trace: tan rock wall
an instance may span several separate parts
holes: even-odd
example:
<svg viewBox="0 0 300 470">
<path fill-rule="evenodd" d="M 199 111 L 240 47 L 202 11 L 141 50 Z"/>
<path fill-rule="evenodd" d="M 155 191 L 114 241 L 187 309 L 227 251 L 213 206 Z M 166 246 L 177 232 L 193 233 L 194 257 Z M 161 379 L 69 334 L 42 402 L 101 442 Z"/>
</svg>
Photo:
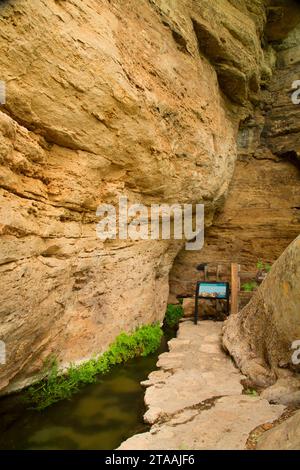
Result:
<svg viewBox="0 0 300 470">
<path fill-rule="evenodd" d="M 273 263 L 300 232 L 300 175 L 299 170 L 300 140 L 300 106 L 293 104 L 291 97 L 293 81 L 300 79 L 300 55 L 294 51 L 300 48 L 300 7 L 291 1 L 292 9 L 282 11 L 279 6 L 281 22 L 276 30 L 274 26 L 266 25 L 271 46 L 267 47 L 271 62 L 276 59 L 276 68 L 272 78 L 265 86 L 260 95 L 260 103 L 251 117 L 241 123 L 238 140 L 238 158 L 228 195 L 224 205 L 213 220 L 212 226 L 207 229 L 204 248 L 197 255 L 183 251 L 179 253 L 170 275 L 171 292 L 175 295 L 190 295 L 194 293 L 195 283 L 199 276 L 195 268 L 200 263 L 224 264 L 229 266 L 231 262 L 240 263 L 244 270 L 254 271 L 258 260 Z M 289 21 L 291 30 L 288 35 L 285 19 Z"/>
<path fill-rule="evenodd" d="M 43 0 L 11 0 L 0 3 L 0 51 L 1 79 L 6 82 L 7 102 L 0 110 L 1 264 L 0 337 L 7 345 L 7 365 L 0 366 L 1 388 L 8 391 L 21 386 L 38 372 L 48 354 L 55 354 L 62 365 L 86 359 L 103 351 L 121 330 L 133 330 L 137 325 L 163 319 L 168 293 L 168 273 L 181 244 L 166 241 L 124 242 L 100 242 L 96 236 L 96 207 L 103 202 L 116 203 L 119 195 L 127 195 L 131 202 L 206 202 L 209 214 L 223 201 L 234 170 L 237 127 L 240 117 L 250 112 L 250 67 L 259 82 L 263 58 L 260 46 L 260 36 L 265 17 L 261 2 L 256 2 L 258 11 L 248 12 L 247 2 L 218 2 L 71 0 L 65 1 Z M 224 96 L 219 64 L 211 64 L 211 51 L 216 42 L 223 66 L 236 55 L 233 72 L 238 78 L 238 89 L 242 85 L 242 108 Z M 207 42 L 198 31 L 208 30 Z M 245 29 L 252 36 L 247 39 Z"/>
<path fill-rule="evenodd" d="M 163 318 L 168 295 L 169 270 L 183 243 L 167 241 L 100 241 L 96 236 L 96 207 L 102 203 L 117 203 L 119 196 L 126 195 L 133 203 L 205 202 L 209 226 L 215 211 L 224 203 L 235 165 L 237 133 L 240 121 L 248 117 L 260 98 L 259 89 L 271 77 L 272 53 L 262 49 L 263 33 L 267 16 L 264 1 L 120 0 L 31 0 L 8 0 L 0 4 L 0 79 L 6 82 L 7 103 L 0 107 L 0 184 L 1 210 L 0 271 L 1 275 L 0 308 L 0 337 L 7 345 L 7 365 L 0 367 L 0 388 L 6 392 L 19 387 L 36 375 L 46 357 L 55 353 L 63 367 L 72 361 L 80 361 L 102 352 L 120 331 Z M 286 178 L 293 182 L 294 175 L 290 167 L 284 167 Z"/>
</svg>

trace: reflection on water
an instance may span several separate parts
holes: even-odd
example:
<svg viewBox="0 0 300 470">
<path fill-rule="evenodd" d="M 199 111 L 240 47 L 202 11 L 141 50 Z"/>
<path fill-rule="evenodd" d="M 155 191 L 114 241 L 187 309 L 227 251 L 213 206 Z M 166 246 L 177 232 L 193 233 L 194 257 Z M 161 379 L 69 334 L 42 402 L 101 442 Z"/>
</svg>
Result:
<svg viewBox="0 0 300 470">
<path fill-rule="evenodd" d="M 140 381 L 145 380 L 150 372 L 155 369 L 158 355 L 162 352 L 167 350 L 167 341 L 164 337 L 160 350 L 156 353 L 146 358 L 139 358 L 131 361 L 124 365 L 115 367 L 111 373 L 105 376 L 96 384 L 87 386 L 70 400 L 62 401 L 41 412 L 24 409 L 19 396 L 8 397 L 0 400 L 0 449 L 59 449 L 82 450 L 99 449 L 110 450 L 116 448 L 121 442 L 134 434 L 147 430 L 147 426 L 143 422 L 142 417 L 145 411 L 144 404 L 144 390 L 140 385 Z"/>
</svg>

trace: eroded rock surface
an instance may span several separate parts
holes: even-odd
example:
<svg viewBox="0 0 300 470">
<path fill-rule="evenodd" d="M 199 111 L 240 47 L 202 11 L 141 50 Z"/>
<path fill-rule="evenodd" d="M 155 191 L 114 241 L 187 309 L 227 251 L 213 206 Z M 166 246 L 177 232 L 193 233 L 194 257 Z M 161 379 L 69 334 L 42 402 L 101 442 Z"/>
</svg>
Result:
<svg viewBox="0 0 300 470">
<path fill-rule="evenodd" d="M 300 211 L 299 207 L 300 193 L 299 157 L 300 151 L 300 107 L 292 102 L 292 85 L 300 76 L 300 7 L 298 2 L 277 2 L 275 7 L 269 7 L 266 34 L 268 41 L 266 53 L 274 67 L 273 75 L 266 83 L 259 97 L 259 102 L 251 116 L 241 123 L 238 138 L 238 157 L 228 194 L 224 205 L 214 218 L 212 226 L 206 230 L 205 245 L 199 254 L 183 251 L 178 254 L 170 275 L 170 287 L 173 295 L 193 295 L 198 274 L 195 267 L 201 263 L 225 264 L 229 266 L 233 262 L 240 263 L 245 271 L 254 271 L 259 258 L 272 264 L 296 237 L 300 232 Z"/>
<path fill-rule="evenodd" d="M 147 387 L 145 400 L 148 410 L 144 419 L 152 424 L 150 432 L 134 436 L 121 444 L 119 450 L 146 449 L 192 449 L 209 450 L 244 449 L 250 432 L 259 425 L 277 420 L 286 408 L 281 405 L 270 405 L 268 401 L 257 396 L 243 395 L 241 381 L 244 378 L 221 348 L 221 337 L 222 323 L 208 321 L 200 322 L 196 327 L 191 321 L 185 321 L 180 324 L 178 337 L 170 342 L 170 352 L 161 355 L 158 362 L 159 370 L 150 374 L 149 380 L 144 383 Z"/>
<path fill-rule="evenodd" d="M 7 392 L 22 386 L 36 376 L 48 356 L 54 353 L 62 367 L 84 360 L 102 352 L 119 332 L 163 318 L 167 301 L 169 271 L 183 243 L 166 241 L 100 241 L 96 236 L 96 207 L 102 203 L 117 204 L 121 195 L 127 196 L 130 203 L 205 202 L 207 223 L 211 224 L 215 212 L 224 202 L 234 170 L 238 129 L 241 121 L 248 118 L 259 101 L 261 86 L 265 87 L 272 74 L 274 54 L 264 38 L 267 32 L 269 41 L 277 40 L 277 16 L 270 29 L 267 20 L 269 13 L 263 0 L 208 1 L 176 0 L 61 0 L 7 0 L 0 3 L 0 49 L 1 79 L 6 83 L 6 103 L 0 107 L 0 153 L 1 243 L 0 273 L 1 277 L 0 339 L 6 342 L 7 362 L 0 370 L 0 388 Z M 280 37 L 281 43 L 295 25 L 296 15 L 291 15 L 288 28 Z M 294 175 L 286 168 L 286 181 L 294 188 Z M 286 45 L 289 51 L 295 40 L 291 35 Z M 279 126 L 269 125 L 270 132 Z M 281 62 L 287 58 L 283 50 Z"/>
<path fill-rule="evenodd" d="M 298 237 L 285 251 L 274 265 L 271 271 L 248 305 L 237 314 L 230 316 L 224 328 L 223 344 L 233 357 L 240 369 L 258 385 L 265 387 L 273 385 L 278 378 L 294 377 L 298 382 L 300 391 L 300 382 L 299 367 L 293 359 L 292 344 L 300 339 L 300 237 Z M 292 379 L 290 392 L 296 392 L 294 380 Z M 283 395 L 288 393 L 286 388 L 282 391 Z"/>
<path fill-rule="evenodd" d="M 137 325 L 163 319 L 168 295 L 168 274 L 181 243 L 163 242 L 100 241 L 96 236 L 96 207 L 102 203 L 118 203 L 119 196 L 126 195 L 131 203 L 192 202 L 206 200 L 212 209 L 225 194 L 234 169 L 236 122 L 230 116 L 220 90 L 215 69 L 198 51 L 198 41 L 190 19 L 190 6 L 185 10 L 181 3 L 164 13 L 155 2 L 137 1 L 20 1 L 0 2 L 0 26 L 1 78 L 6 84 L 6 104 L 0 108 L 1 170 L 1 339 L 7 343 L 7 365 L 1 368 L 0 387 L 7 391 L 22 385 L 39 371 L 46 357 L 54 353 L 62 365 L 86 359 L 103 351 L 121 330 L 133 330 Z M 239 13 L 254 31 L 254 22 L 246 13 Z M 259 63 L 261 53 L 258 48 L 252 61 Z M 182 50 L 182 40 L 188 45 L 188 50 Z M 254 52 L 246 46 L 248 56 Z"/>
<path fill-rule="evenodd" d="M 258 441 L 257 446 L 257 450 L 300 450 L 300 414 L 299 410 L 296 414 L 279 425 L 263 434 L 263 435 Z"/>
<path fill-rule="evenodd" d="M 48 355 L 54 354 L 62 366 L 87 359 L 102 352 L 119 332 L 163 318 L 168 296 L 168 275 L 174 259 L 183 244 L 167 241 L 110 241 L 103 243 L 96 236 L 96 207 L 103 202 L 117 204 L 120 195 L 128 196 L 130 203 L 205 202 L 209 221 L 224 199 L 233 173 L 236 156 L 236 137 L 240 120 L 250 113 L 260 87 L 271 73 L 271 64 L 261 45 L 266 16 L 264 1 L 216 1 L 76 0 L 59 1 L 51 0 L 7 0 L 0 4 L 0 49 L 1 79 L 6 83 L 6 102 L 0 110 L 1 174 L 0 178 L 1 216 L 1 321 L 0 338 L 7 343 L 7 363 L 0 371 L 0 388 L 6 392 L 20 387 L 37 375 Z"/>
</svg>

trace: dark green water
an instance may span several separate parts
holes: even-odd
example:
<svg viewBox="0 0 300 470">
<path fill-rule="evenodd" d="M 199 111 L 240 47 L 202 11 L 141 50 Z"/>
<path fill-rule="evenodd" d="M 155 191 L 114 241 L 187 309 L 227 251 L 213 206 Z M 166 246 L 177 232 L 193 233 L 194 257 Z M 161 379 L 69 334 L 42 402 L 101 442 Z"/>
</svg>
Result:
<svg viewBox="0 0 300 470">
<path fill-rule="evenodd" d="M 148 430 L 142 418 L 145 411 L 144 402 L 144 389 L 140 385 L 140 381 L 145 380 L 150 372 L 156 369 L 156 363 L 159 354 L 167 350 L 167 341 L 172 336 L 168 334 L 163 339 L 160 349 L 154 354 L 145 358 L 134 359 L 123 365 L 115 367 L 112 372 L 102 377 L 98 383 L 88 386 L 83 389 L 70 400 L 65 400 L 58 403 L 41 412 L 26 409 L 20 401 L 20 396 L 7 397 L 0 400 L 0 449 L 13 450 L 23 449 L 96 450 L 111 450 L 119 446 L 122 441 L 135 434 Z"/>
</svg>

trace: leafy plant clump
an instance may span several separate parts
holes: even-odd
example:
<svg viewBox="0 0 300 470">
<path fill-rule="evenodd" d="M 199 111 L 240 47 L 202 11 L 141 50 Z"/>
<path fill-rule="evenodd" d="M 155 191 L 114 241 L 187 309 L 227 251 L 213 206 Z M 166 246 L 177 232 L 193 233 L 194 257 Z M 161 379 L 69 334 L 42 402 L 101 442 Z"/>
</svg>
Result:
<svg viewBox="0 0 300 470">
<path fill-rule="evenodd" d="M 123 363 L 138 356 L 144 357 L 156 351 L 160 345 L 163 334 L 159 324 L 155 323 L 156 324 L 139 327 L 133 334 L 121 333 L 104 354 L 97 358 L 92 359 L 79 365 L 71 365 L 63 376 L 60 374 L 56 358 L 50 358 L 45 365 L 47 369 L 46 377 L 41 381 L 33 385 L 26 390 L 25 401 L 32 407 L 38 410 L 42 410 L 63 399 L 68 399 L 84 385 L 94 383 L 98 380 L 98 376 L 107 373 L 114 365 Z"/>
<path fill-rule="evenodd" d="M 258 285 L 257 286 L 257 282 L 253 281 L 246 283 L 242 285 L 242 289 L 246 292 L 252 292 L 256 289 Z"/>
<path fill-rule="evenodd" d="M 181 304 L 177 305 L 169 304 L 167 308 L 166 314 L 165 316 L 164 323 L 167 327 L 174 328 L 178 325 L 179 321 L 183 316 L 183 309 Z"/>
<path fill-rule="evenodd" d="M 257 263 L 257 269 L 260 271 L 264 271 L 268 273 L 269 273 L 271 269 L 271 265 L 269 263 L 265 263 L 261 260 L 260 259 Z"/>
</svg>

